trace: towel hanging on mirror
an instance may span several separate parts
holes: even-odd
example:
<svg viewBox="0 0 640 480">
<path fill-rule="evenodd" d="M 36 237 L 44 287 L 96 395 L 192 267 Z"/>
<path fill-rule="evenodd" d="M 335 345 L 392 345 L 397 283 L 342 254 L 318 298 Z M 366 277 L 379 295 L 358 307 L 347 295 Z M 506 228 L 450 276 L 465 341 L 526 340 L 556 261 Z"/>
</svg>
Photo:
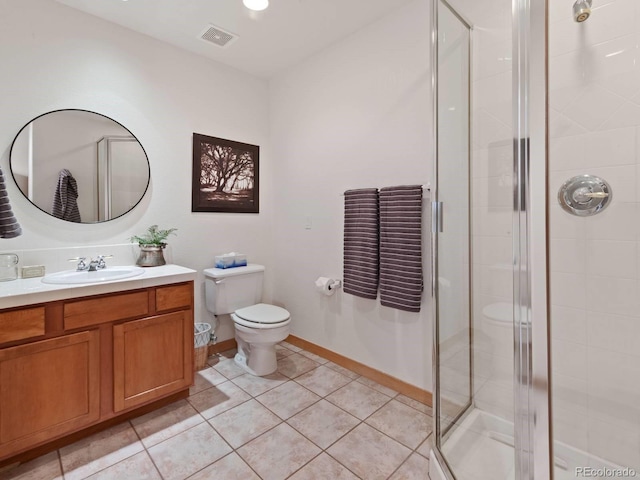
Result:
<svg viewBox="0 0 640 480">
<path fill-rule="evenodd" d="M 22 231 L 20 226 L 12 211 L 7 192 L 4 180 L 4 175 L 0 166 L 0 238 L 14 238 L 21 235 Z"/>
<path fill-rule="evenodd" d="M 78 193 L 78 189 L 77 182 L 68 169 L 62 169 L 60 172 L 53 202 L 52 215 L 58 218 L 72 222 L 81 223 L 81 219 L 77 203 Z"/>
</svg>

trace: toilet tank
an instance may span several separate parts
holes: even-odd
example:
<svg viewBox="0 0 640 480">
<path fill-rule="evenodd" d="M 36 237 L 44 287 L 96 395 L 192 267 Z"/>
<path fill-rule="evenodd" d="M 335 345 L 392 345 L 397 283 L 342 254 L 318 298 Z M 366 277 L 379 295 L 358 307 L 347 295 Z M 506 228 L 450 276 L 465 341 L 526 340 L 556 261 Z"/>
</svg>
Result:
<svg viewBox="0 0 640 480">
<path fill-rule="evenodd" d="M 262 295 L 262 286 L 265 267 L 261 265 L 251 264 L 246 266 L 225 269 L 211 268 L 204 270 L 205 280 L 205 292 L 207 309 L 215 315 L 228 314 L 232 313 L 238 309 L 260 303 Z"/>
</svg>

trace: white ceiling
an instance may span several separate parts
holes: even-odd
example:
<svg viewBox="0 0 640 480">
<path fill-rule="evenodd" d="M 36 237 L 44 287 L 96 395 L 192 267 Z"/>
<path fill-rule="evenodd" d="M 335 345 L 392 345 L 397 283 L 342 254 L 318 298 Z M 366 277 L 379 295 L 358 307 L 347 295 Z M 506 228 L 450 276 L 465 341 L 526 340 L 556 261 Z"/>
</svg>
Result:
<svg viewBox="0 0 640 480">
<path fill-rule="evenodd" d="M 409 2 L 411 0 L 271 0 L 269 8 L 262 12 L 253 12 L 245 8 L 240 0 L 55 0 L 61 3 L 217 61 L 224 63 L 254 75 L 267 78 L 342 39 Z M 222 48 L 199 38 L 209 25 L 214 25 L 238 36 L 237 40 Z"/>
</svg>

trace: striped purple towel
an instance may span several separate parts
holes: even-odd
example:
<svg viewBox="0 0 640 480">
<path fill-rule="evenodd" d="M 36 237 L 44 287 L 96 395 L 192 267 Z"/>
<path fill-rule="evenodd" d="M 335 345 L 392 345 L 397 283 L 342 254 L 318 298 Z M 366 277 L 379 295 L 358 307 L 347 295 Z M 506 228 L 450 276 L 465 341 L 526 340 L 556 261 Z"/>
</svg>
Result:
<svg viewBox="0 0 640 480">
<path fill-rule="evenodd" d="M 389 187 L 380 190 L 380 292 L 382 305 L 406 311 L 415 312 L 420 312 L 423 284 L 422 259 L 422 185 Z"/>
<path fill-rule="evenodd" d="M 4 181 L 4 176 L 0 167 L 0 238 L 6 238 L 4 239 L 19 237 L 22 233 L 21 228 L 12 211 Z"/>
<path fill-rule="evenodd" d="M 344 244 L 344 284 L 343 288 L 346 293 L 369 299 L 377 299 L 379 271 L 379 228 L 378 205 L 378 192 L 376 188 L 348 190 L 344 194 L 345 199 Z"/>
<path fill-rule="evenodd" d="M 52 215 L 58 218 L 72 222 L 81 223 L 81 219 L 77 202 L 78 194 L 78 189 L 77 182 L 68 169 L 62 169 L 59 173 L 58 183 L 56 189 L 53 202 Z"/>
</svg>

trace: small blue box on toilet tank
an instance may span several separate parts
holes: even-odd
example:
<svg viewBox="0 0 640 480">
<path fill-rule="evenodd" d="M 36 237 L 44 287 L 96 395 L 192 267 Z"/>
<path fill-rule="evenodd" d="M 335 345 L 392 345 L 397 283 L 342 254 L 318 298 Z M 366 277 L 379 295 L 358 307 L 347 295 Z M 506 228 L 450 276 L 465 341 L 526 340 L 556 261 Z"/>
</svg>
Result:
<svg viewBox="0 0 640 480">
<path fill-rule="evenodd" d="M 222 269 L 244 266 L 247 266 L 247 255 L 233 252 L 214 257 L 215 263 L 215 267 Z"/>
</svg>

